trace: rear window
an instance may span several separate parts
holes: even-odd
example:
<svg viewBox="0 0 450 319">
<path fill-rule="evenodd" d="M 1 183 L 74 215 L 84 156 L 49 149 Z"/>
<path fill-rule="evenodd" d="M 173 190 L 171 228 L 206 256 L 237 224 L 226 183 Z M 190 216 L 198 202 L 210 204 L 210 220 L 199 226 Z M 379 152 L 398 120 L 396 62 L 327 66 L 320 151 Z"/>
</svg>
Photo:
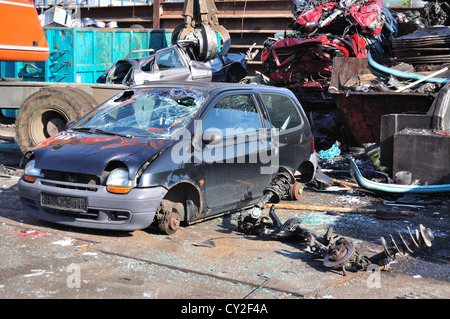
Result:
<svg viewBox="0 0 450 319">
<path fill-rule="evenodd" d="M 264 93 L 260 95 L 268 111 L 270 119 L 272 126 L 282 131 L 288 130 L 292 128 L 297 127 L 303 124 L 303 121 L 297 109 L 297 107 L 292 100 L 288 97 L 282 95 L 276 94 Z"/>
</svg>

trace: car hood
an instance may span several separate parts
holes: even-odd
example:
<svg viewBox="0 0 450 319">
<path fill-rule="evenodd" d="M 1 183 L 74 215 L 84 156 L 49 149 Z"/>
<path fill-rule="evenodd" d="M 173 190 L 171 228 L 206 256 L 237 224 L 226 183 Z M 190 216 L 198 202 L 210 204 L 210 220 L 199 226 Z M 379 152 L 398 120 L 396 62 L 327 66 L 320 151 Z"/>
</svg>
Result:
<svg viewBox="0 0 450 319">
<path fill-rule="evenodd" d="M 43 169 L 47 169 L 67 172 L 88 174 L 93 175 L 101 175 L 106 165 L 112 161 L 119 161 L 127 165 L 131 179 L 133 178 L 140 166 L 156 154 L 164 149 L 171 144 L 172 140 L 168 139 L 156 139 L 132 137 L 108 136 L 93 134 L 70 132 L 61 132 L 37 145 L 32 151 L 35 155 L 36 167 Z"/>
</svg>

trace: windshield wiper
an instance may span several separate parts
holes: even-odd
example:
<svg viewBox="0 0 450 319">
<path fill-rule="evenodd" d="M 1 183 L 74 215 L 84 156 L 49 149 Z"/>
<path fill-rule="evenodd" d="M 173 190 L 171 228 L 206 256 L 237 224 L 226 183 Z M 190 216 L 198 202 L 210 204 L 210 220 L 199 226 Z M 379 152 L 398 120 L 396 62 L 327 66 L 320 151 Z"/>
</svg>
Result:
<svg viewBox="0 0 450 319">
<path fill-rule="evenodd" d="M 87 132 L 93 134 L 100 134 L 116 136 L 131 138 L 135 137 L 133 135 L 116 133 L 103 130 L 102 129 L 85 127 L 80 127 L 82 128 L 71 128 L 71 130 L 79 131 L 83 132 Z"/>
</svg>

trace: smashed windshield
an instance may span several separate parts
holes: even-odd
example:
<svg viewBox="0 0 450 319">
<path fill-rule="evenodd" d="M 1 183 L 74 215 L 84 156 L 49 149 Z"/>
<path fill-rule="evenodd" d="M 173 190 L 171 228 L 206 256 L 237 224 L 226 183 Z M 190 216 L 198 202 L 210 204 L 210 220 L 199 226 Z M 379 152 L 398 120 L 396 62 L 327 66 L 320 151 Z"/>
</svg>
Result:
<svg viewBox="0 0 450 319">
<path fill-rule="evenodd" d="M 139 88 L 127 90 L 104 103 L 74 125 L 70 130 L 91 132 L 93 134 L 111 134 L 123 136 L 136 136 L 156 138 L 173 138 L 181 133 L 182 129 L 187 125 L 208 97 L 208 93 L 202 89 L 180 88 Z"/>
</svg>

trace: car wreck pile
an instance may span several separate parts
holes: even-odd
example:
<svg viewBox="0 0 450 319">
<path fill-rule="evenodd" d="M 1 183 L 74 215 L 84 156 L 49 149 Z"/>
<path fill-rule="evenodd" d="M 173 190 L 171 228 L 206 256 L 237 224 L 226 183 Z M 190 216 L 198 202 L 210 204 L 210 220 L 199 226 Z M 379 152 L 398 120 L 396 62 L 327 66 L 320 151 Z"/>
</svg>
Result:
<svg viewBox="0 0 450 319">
<path fill-rule="evenodd" d="M 285 86 L 294 91 L 304 104 L 314 102 L 330 102 L 331 98 L 327 93 L 332 70 L 333 58 L 337 56 L 367 58 L 366 39 L 383 36 L 383 28 L 387 19 L 391 17 L 383 6 L 381 0 L 305 1 L 295 1 L 296 7 L 295 16 L 290 25 L 293 31 L 281 36 L 269 39 L 265 43 L 265 48 L 262 54 L 261 59 L 270 80 L 274 85 Z"/>
<path fill-rule="evenodd" d="M 296 94 L 306 109 L 330 108 L 333 104 L 332 96 L 328 92 L 333 66 L 333 57 L 342 57 L 372 58 L 389 62 L 396 59 L 396 55 L 411 53 L 398 50 L 402 45 L 402 40 L 395 37 L 403 35 L 399 29 L 400 24 L 411 31 L 426 27 L 430 27 L 448 22 L 448 3 L 436 1 L 428 3 L 423 10 L 422 17 L 418 11 L 408 11 L 404 13 L 391 12 L 380 0 L 344 0 L 340 1 L 330 0 L 321 1 L 317 0 L 294 0 L 295 8 L 294 17 L 289 26 L 293 31 L 282 34 L 276 34 L 274 38 L 267 39 L 261 57 L 265 72 L 271 85 L 288 87 Z M 433 47 L 430 51 L 442 50 L 442 46 L 439 48 Z M 448 50 L 448 45 L 445 41 L 443 51 Z M 448 62 L 442 58 L 437 63 Z M 370 90 L 380 90 L 374 85 Z M 440 86 L 435 86 L 431 90 L 436 91 Z M 416 42 L 423 42 L 421 38 L 416 38 Z M 405 59 L 409 62 L 416 62 L 409 59 Z M 359 86 L 354 90 L 360 90 Z"/>
</svg>

